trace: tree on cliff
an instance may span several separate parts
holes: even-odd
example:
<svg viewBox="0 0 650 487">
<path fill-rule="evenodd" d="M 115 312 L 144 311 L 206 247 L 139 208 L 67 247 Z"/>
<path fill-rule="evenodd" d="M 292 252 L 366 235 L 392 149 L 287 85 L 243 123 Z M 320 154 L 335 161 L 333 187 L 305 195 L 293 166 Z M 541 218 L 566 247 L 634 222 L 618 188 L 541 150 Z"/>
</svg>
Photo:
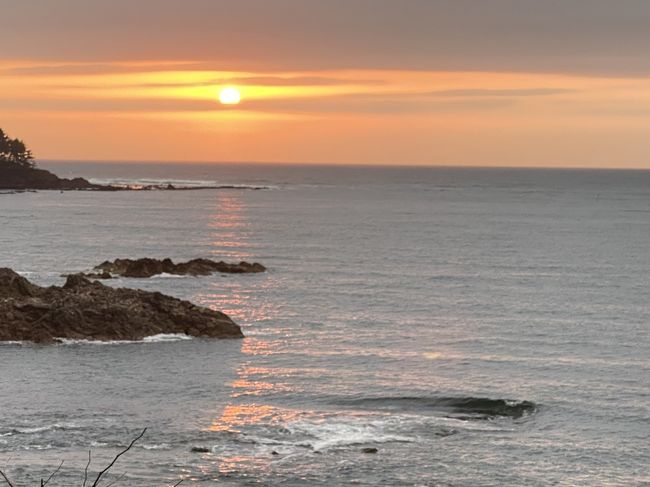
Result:
<svg viewBox="0 0 650 487">
<path fill-rule="evenodd" d="M 23 141 L 19 139 L 12 139 L 7 136 L 1 128 L 0 130 L 0 162 L 16 164 L 16 165 L 27 168 L 31 168 L 35 167 L 34 159 L 32 154 Z"/>
</svg>

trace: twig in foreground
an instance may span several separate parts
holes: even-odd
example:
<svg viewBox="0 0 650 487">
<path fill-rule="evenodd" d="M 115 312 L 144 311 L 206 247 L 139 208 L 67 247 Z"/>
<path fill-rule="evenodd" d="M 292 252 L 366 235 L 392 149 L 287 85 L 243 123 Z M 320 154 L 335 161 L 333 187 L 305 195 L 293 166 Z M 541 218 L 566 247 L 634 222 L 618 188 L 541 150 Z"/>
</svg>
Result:
<svg viewBox="0 0 650 487">
<path fill-rule="evenodd" d="M 43 481 L 43 479 L 41 479 L 41 487 L 45 487 L 48 483 L 54 476 L 57 472 L 58 473 L 62 466 L 64 462 L 63 459 L 60 464 L 56 470 L 49 476 L 47 480 Z"/>
<path fill-rule="evenodd" d="M 101 471 L 98 474 L 96 478 L 91 487 L 97 487 L 98 483 L 103 475 L 112 467 L 119 458 L 121 456 L 132 448 L 132 447 L 137 441 L 143 437 L 147 430 L 145 427 L 142 432 L 134 439 L 131 442 L 126 448 L 116 455 L 109 465 Z"/>
<path fill-rule="evenodd" d="M 0 474 L 6 482 L 10 487 L 14 487 L 10 480 L 7 477 L 2 470 L 0 470 Z"/>
<path fill-rule="evenodd" d="M 91 461 L 91 450 L 89 450 L 88 453 L 88 461 L 86 465 L 84 470 L 84 474 L 83 487 L 86 487 L 87 477 L 88 473 L 88 469 L 90 465 Z"/>
</svg>

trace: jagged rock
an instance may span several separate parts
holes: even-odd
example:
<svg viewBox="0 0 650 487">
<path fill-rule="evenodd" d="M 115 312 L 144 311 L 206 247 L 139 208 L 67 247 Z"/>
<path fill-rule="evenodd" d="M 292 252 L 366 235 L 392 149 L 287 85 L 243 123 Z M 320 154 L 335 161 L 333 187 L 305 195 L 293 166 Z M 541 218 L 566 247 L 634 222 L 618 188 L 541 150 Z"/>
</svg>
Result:
<svg viewBox="0 0 650 487">
<path fill-rule="evenodd" d="M 178 275 L 205 276 L 216 272 L 227 273 L 258 273 L 266 271 L 265 267 L 258 263 L 250 263 L 243 261 L 239 263 L 228 263 L 221 261 L 217 262 L 209 259 L 200 258 L 176 264 L 170 258 L 162 259 L 143 258 L 139 259 L 117 259 L 113 261 L 106 261 L 94 268 L 92 273 L 85 274 L 86 277 L 104 279 L 116 276 L 135 278 L 145 278 L 164 273 Z"/>
<path fill-rule="evenodd" d="M 64 286 L 39 287 L 33 284 L 10 269 L 0 269 L 0 341 L 31 341 L 39 343 L 53 342 L 58 338 L 105 340 L 139 340 L 156 334 L 181 333 L 197 337 L 238 338 L 243 336 L 240 327 L 223 313 L 205 308 L 159 293 L 124 288 L 116 289 L 88 279 L 79 274 L 68 276 Z"/>
</svg>

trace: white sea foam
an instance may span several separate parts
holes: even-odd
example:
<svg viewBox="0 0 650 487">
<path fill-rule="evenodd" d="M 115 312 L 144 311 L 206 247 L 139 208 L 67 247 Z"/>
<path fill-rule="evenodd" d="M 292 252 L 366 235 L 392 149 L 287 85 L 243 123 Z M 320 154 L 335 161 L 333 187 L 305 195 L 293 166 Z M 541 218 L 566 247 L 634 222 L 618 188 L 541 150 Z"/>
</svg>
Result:
<svg viewBox="0 0 650 487">
<path fill-rule="evenodd" d="M 165 186 L 170 184 L 176 187 L 198 187 L 215 186 L 219 184 L 215 181 L 211 180 L 170 179 L 142 178 L 90 178 L 89 181 L 94 184 L 121 186 L 122 187 L 160 186 Z"/>
<path fill-rule="evenodd" d="M 332 449 L 382 443 L 408 443 L 417 441 L 417 437 L 404 435 L 395 430 L 392 419 L 367 421 L 352 417 L 343 421 L 334 418 L 324 421 L 312 421 L 300 420 L 287 423 L 282 426 L 284 433 L 276 434 L 242 434 L 239 440 L 245 443 L 251 443 L 266 447 L 273 447 L 277 452 L 279 446 L 286 453 L 295 452 L 296 450 L 322 452 Z M 218 453 L 221 448 L 217 444 L 211 451 Z"/>
<path fill-rule="evenodd" d="M 143 338 L 143 342 L 147 343 L 166 342 L 186 340 L 190 340 L 194 338 L 186 334 L 176 333 L 170 334 L 159 334 Z"/>
<path fill-rule="evenodd" d="M 322 451 L 334 448 L 373 443 L 406 442 L 414 442 L 416 438 L 395 434 L 385 431 L 385 424 L 379 421 L 370 423 L 362 424 L 347 422 L 325 423 L 316 423 L 300 421 L 287 425 L 287 429 L 296 435 L 305 435 L 311 437 L 301 443 L 310 447 L 315 451 Z"/>
<path fill-rule="evenodd" d="M 176 279 L 184 279 L 190 277 L 190 276 L 178 274 L 164 273 L 160 273 L 162 274 L 156 274 L 147 279 L 167 279 L 171 278 Z"/>
<path fill-rule="evenodd" d="M 141 340 L 112 340 L 106 341 L 81 339 L 55 338 L 62 345 L 111 345 L 134 344 L 142 344 L 168 342 L 182 341 L 194 339 L 191 336 L 180 333 L 174 333 L 170 334 L 159 334 L 145 337 Z"/>
<path fill-rule="evenodd" d="M 68 338 L 56 337 L 55 339 L 59 344 L 64 345 L 114 345 L 127 344 L 142 343 L 142 341 L 116 340 L 108 341 L 95 340 L 81 339 L 72 339 Z"/>
<path fill-rule="evenodd" d="M 171 448 L 171 446 L 167 443 L 162 443 L 160 444 L 152 444 L 150 445 L 146 444 L 142 445 L 142 448 L 146 450 L 166 450 Z"/>
<path fill-rule="evenodd" d="M 35 434 L 55 430 L 64 430 L 77 429 L 81 427 L 79 424 L 73 423 L 54 423 L 48 425 L 29 427 L 14 427 L 11 431 L 1 434 L 0 436 L 12 436 L 18 434 Z"/>
<path fill-rule="evenodd" d="M 48 443 L 48 444 L 27 445 L 20 446 L 19 448 L 23 450 L 48 450 L 53 448 L 53 445 Z"/>
<path fill-rule="evenodd" d="M 125 188 L 139 189 L 149 187 L 159 188 L 164 188 L 168 185 L 171 185 L 178 189 L 192 189 L 209 188 L 232 189 L 277 189 L 277 186 L 273 186 L 250 184 L 221 182 L 212 180 L 171 179 L 142 178 L 138 179 L 116 178 L 89 178 L 90 183 L 102 185 L 110 185 Z"/>
</svg>

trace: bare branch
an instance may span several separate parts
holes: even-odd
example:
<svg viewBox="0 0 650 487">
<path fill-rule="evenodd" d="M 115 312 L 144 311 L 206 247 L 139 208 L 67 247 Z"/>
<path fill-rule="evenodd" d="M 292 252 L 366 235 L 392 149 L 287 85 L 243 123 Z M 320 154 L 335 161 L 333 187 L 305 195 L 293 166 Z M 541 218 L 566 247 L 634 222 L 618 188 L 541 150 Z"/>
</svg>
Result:
<svg viewBox="0 0 650 487">
<path fill-rule="evenodd" d="M 43 479 L 41 479 L 41 487 L 45 487 L 48 483 L 54 476 L 55 474 L 59 472 L 64 462 L 63 459 L 60 464 L 56 470 L 49 476 L 47 480 L 43 481 Z"/>
<path fill-rule="evenodd" d="M 85 468 L 84 472 L 84 476 L 83 487 L 86 487 L 87 477 L 88 473 L 88 469 L 90 465 L 91 461 L 91 452 L 89 449 L 88 454 L 88 461 Z"/>
<path fill-rule="evenodd" d="M 2 470 L 0 470 L 0 474 L 6 482 L 10 487 L 14 487 L 10 480 L 7 477 Z"/>
<path fill-rule="evenodd" d="M 176 487 L 181 484 L 184 480 L 185 479 L 181 479 L 180 481 L 173 485 L 175 486 L 172 487 Z"/>
<path fill-rule="evenodd" d="M 91 487 L 97 487 L 98 483 L 103 475 L 114 465 L 119 458 L 121 456 L 132 448 L 132 447 L 137 441 L 143 437 L 147 430 L 145 427 L 142 432 L 134 439 L 131 442 L 126 448 L 116 455 L 109 465 L 106 468 L 99 472 L 94 482 Z"/>
<path fill-rule="evenodd" d="M 127 473 L 122 473 L 122 475 L 112 482 L 106 485 L 106 487 L 110 487 L 114 485 L 124 478 L 126 474 Z"/>
</svg>

